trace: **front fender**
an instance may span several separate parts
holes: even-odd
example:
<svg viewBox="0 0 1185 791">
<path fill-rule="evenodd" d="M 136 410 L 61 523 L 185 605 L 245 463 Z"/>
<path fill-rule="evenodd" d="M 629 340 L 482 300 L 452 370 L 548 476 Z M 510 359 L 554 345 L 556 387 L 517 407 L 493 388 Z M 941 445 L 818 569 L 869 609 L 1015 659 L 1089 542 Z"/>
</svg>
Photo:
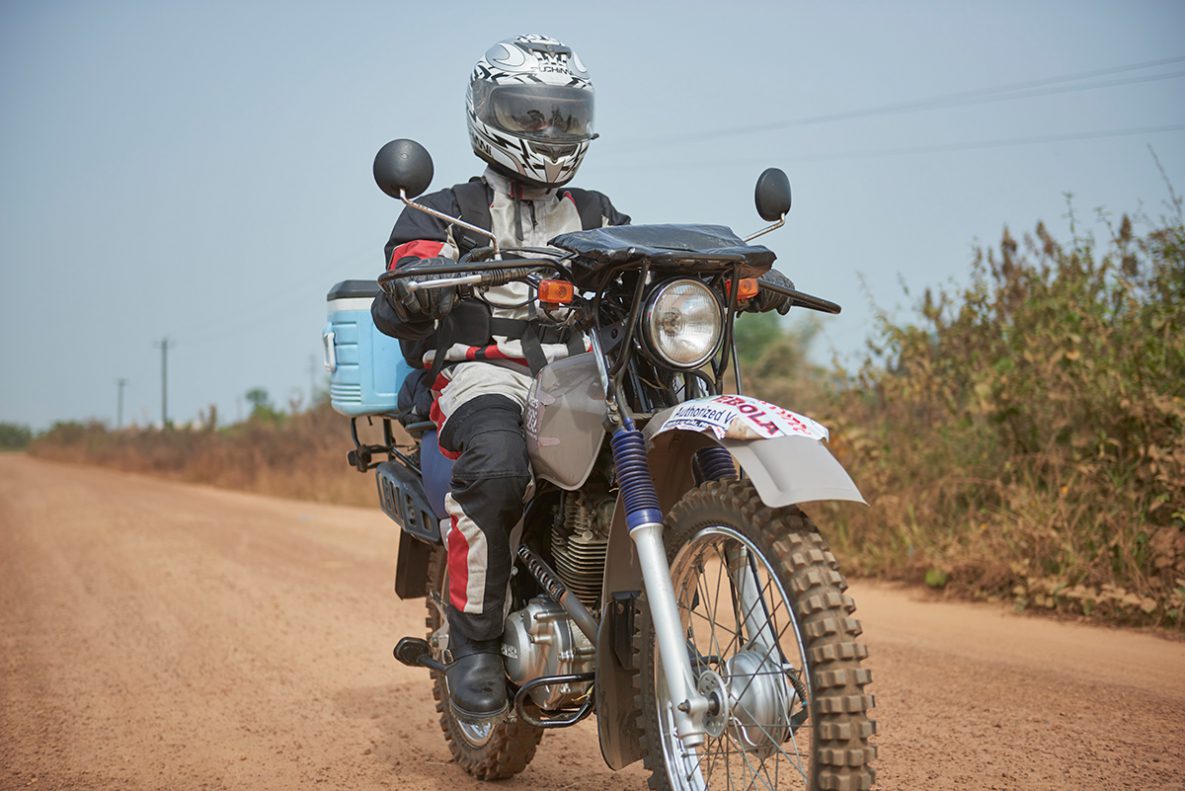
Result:
<svg viewBox="0 0 1185 791">
<path fill-rule="evenodd" d="M 689 401 L 654 415 L 644 430 L 650 450 L 651 469 L 679 463 L 671 454 L 682 455 L 689 439 L 695 450 L 715 443 L 728 450 L 754 484 L 763 502 L 772 508 L 804 502 L 823 500 L 843 500 L 866 503 L 850 477 L 826 447 L 827 430 L 811 419 L 749 396 L 725 395 Z M 668 501 L 659 491 L 665 512 Z"/>
</svg>

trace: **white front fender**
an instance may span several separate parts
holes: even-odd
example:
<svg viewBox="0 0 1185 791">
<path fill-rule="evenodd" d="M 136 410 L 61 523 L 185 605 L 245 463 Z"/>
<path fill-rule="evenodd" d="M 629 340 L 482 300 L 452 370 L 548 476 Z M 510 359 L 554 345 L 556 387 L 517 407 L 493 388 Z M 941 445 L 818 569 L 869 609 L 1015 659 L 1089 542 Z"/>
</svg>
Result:
<svg viewBox="0 0 1185 791">
<path fill-rule="evenodd" d="M 812 419 L 749 396 L 723 395 L 689 401 L 654 415 L 644 430 L 653 458 L 661 458 L 666 445 L 677 435 L 698 434 L 704 446 L 713 442 L 728 450 L 754 484 L 763 502 L 772 508 L 809 501 L 830 500 L 866 502 L 850 477 L 826 447 L 827 430 Z"/>
</svg>

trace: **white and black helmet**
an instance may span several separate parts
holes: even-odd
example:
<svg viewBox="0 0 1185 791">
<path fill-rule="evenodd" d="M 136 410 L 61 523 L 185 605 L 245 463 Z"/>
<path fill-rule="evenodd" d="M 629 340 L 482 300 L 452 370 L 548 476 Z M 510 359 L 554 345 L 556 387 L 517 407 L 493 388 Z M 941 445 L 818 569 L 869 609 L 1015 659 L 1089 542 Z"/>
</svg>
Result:
<svg viewBox="0 0 1185 791">
<path fill-rule="evenodd" d="M 468 125 L 473 152 L 505 174 L 540 186 L 555 187 L 568 182 L 575 174 L 593 137 L 593 88 L 581 60 L 571 49 L 555 39 L 534 34 L 519 36 L 496 43 L 474 67 L 466 97 Z"/>
</svg>

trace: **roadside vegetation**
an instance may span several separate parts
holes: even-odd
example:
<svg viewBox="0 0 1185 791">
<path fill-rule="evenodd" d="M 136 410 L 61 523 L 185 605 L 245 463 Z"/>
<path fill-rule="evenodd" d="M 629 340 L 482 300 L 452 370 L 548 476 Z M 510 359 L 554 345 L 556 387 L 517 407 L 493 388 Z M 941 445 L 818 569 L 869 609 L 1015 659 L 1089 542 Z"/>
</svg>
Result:
<svg viewBox="0 0 1185 791">
<path fill-rule="evenodd" d="M 966 285 L 927 290 L 906 319 L 881 314 L 862 361 L 825 367 L 810 364 L 807 352 L 818 325 L 805 317 L 784 325 L 776 315 L 745 316 L 737 331 L 749 391 L 818 418 L 831 429 L 833 448 L 873 507 L 840 505 L 809 508 L 849 572 L 924 585 L 960 596 L 1009 601 L 1019 608 L 1069 613 L 1112 622 L 1185 628 L 1185 231 L 1178 202 L 1174 217 L 1157 221 L 1124 217 L 1107 225 L 1106 237 L 1056 240 L 1041 223 L 1018 239 L 1006 230 L 998 246 L 976 252 Z M 33 454 L 306 499 L 368 505 L 374 500 L 373 479 L 345 465 L 349 425 L 323 402 L 305 411 L 280 412 L 256 390 L 250 419 L 221 429 L 212 411 L 199 426 L 186 429 L 109 431 L 100 424 L 60 423 L 33 443 Z"/>
<path fill-rule="evenodd" d="M 0 422 L 0 452 L 22 450 L 28 446 L 32 439 L 33 433 L 29 427 L 22 425 L 5 422 Z"/>
<path fill-rule="evenodd" d="M 346 466 L 346 451 L 351 447 L 347 421 L 332 410 L 325 399 L 306 409 L 278 410 L 261 388 L 254 388 L 246 395 L 253 408 L 247 420 L 219 428 L 216 410 L 211 406 L 195 423 L 162 431 L 158 428 L 130 428 L 113 432 L 99 421 L 59 422 L 35 439 L 29 451 L 34 455 L 59 461 L 93 463 L 124 470 L 260 493 L 332 503 L 363 505 L 374 502 L 375 484 L 371 475 L 362 475 Z"/>
<path fill-rule="evenodd" d="M 1127 216 L 1108 226 L 1108 239 L 1055 240 L 1042 224 L 1018 239 L 1006 230 L 997 248 L 977 252 L 967 286 L 925 292 L 915 314 L 904 322 L 882 314 L 862 365 L 795 377 L 794 337 L 777 335 L 749 368 L 754 392 L 815 414 L 832 429 L 832 446 L 873 507 L 828 506 L 823 521 L 834 549 L 855 573 L 919 583 L 974 597 L 1013 601 L 1017 607 L 1074 613 L 1119 622 L 1185 627 L 1185 234 L 1179 213 L 1170 221 L 1133 223 Z"/>
</svg>

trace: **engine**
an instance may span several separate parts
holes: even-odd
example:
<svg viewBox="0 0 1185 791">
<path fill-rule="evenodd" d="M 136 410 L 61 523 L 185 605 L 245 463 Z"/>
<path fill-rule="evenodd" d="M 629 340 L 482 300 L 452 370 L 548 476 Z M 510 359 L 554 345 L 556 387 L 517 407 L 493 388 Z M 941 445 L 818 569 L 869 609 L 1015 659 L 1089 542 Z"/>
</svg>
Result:
<svg viewBox="0 0 1185 791">
<path fill-rule="evenodd" d="M 541 676 L 563 675 L 593 672 L 595 665 L 595 648 L 584 634 L 572 624 L 570 619 L 560 606 L 546 597 L 533 598 L 525 607 L 510 614 L 505 624 L 502 651 L 508 676 L 518 687 Z M 532 699 L 541 710 L 552 711 L 575 704 L 588 692 L 591 681 L 537 686 L 530 693 Z"/>
<path fill-rule="evenodd" d="M 509 678 L 519 686 L 539 677 L 593 672 L 595 665 L 595 648 L 559 605 L 545 595 L 530 600 L 525 607 L 510 614 L 505 625 L 502 649 Z M 570 592 L 594 613 L 599 610 L 609 530 L 616 499 L 607 495 L 590 497 L 586 492 L 565 492 L 551 530 L 551 548 L 555 572 Z M 588 693 L 590 682 L 544 685 L 531 689 L 530 697 L 541 710 L 553 711 L 575 705 Z"/>
<path fill-rule="evenodd" d="M 595 613 L 599 611 L 609 530 L 616 501 L 613 497 L 605 496 L 595 500 L 582 492 L 564 492 L 561 517 L 554 523 L 551 536 L 551 546 L 555 570 L 568 588 L 588 608 Z"/>
</svg>

